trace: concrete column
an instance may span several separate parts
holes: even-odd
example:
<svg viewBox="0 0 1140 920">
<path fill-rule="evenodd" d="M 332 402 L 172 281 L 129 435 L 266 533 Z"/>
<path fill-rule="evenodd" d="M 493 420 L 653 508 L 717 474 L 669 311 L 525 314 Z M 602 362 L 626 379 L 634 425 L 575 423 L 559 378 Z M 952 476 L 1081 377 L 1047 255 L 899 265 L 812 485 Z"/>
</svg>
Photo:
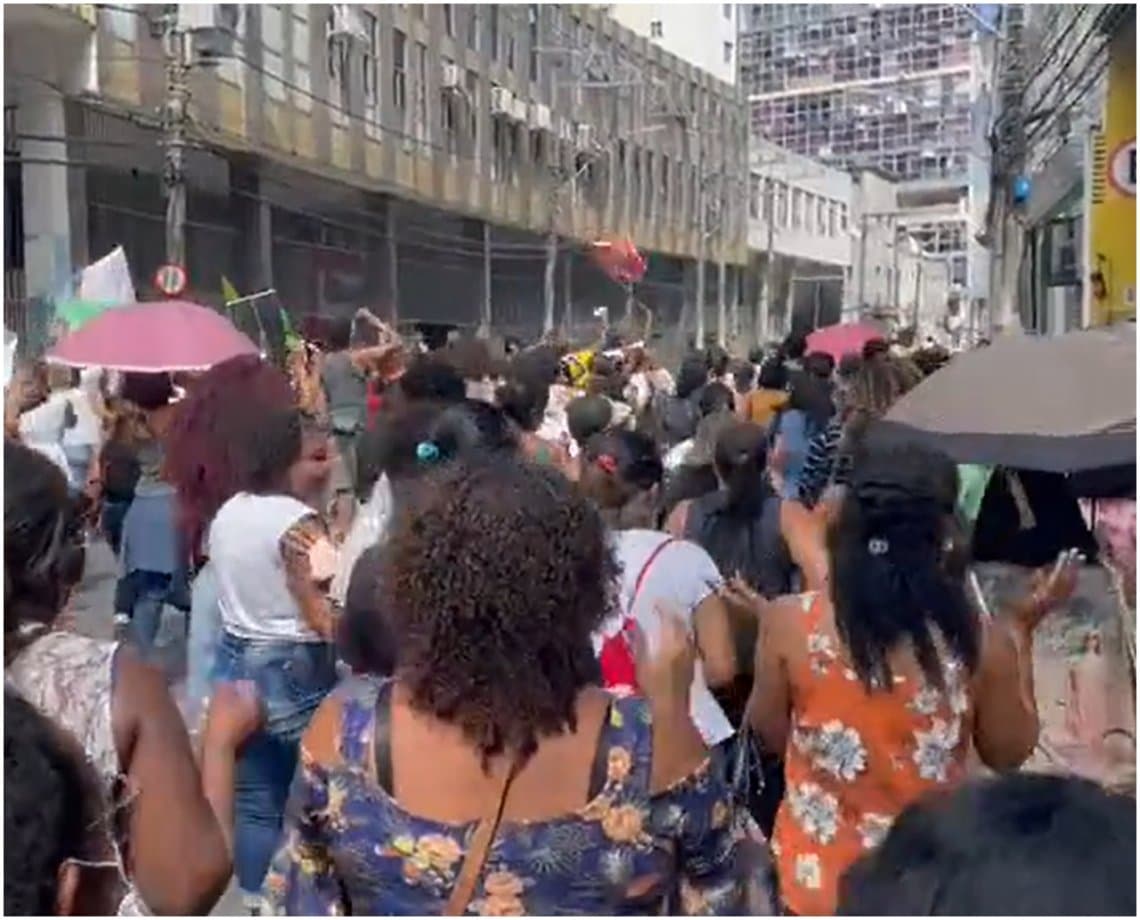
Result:
<svg viewBox="0 0 1140 920">
<path fill-rule="evenodd" d="M 232 165 L 230 171 L 231 205 L 234 215 L 235 224 L 239 231 L 233 281 L 242 295 L 248 295 L 274 286 L 272 238 L 272 207 L 261 194 L 259 176 L 253 164 L 239 162 Z"/>
<path fill-rule="evenodd" d="M 72 264 L 71 228 L 73 207 L 69 197 L 69 149 L 66 140 L 64 97 L 46 84 L 22 84 L 17 104 L 16 127 L 20 140 L 25 244 L 26 291 L 29 301 L 48 302 L 71 293 L 73 272 L 80 267 Z M 86 203 L 84 199 L 73 206 L 85 215 Z M 29 319 L 39 326 L 39 317 L 29 313 Z"/>
</svg>

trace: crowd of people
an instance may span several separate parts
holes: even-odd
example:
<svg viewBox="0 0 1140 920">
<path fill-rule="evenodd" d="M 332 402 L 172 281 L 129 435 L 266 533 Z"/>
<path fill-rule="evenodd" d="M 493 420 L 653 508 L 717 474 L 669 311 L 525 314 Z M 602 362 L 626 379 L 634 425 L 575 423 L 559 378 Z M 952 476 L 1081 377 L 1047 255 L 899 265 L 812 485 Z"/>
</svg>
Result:
<svg viewBox="0 0 1140 920">
<path fill-rule="evenodd" d="M 971 542 L 957 512 L 959 469 L 938 451 L 880 435 L 874 423 L 949 355 L 902 355 L 882 340 L 841 358 L 809 351 L 803 335 L 739 358 L 714 345 L 685 355 L 674 377 L 644 344 L 607 335 L 591 349 L 544 343 L 502 354 L 473 339 L 426 352 L 362 311 L 355 322 L 315 322 L 284 368 L 249 355 L 192 375 L 47 371 L 21 373 L 7 392 L 5 459 L 5 913 L 208 913 L 235 876 L 248 912 L 296 914 L 1135 914 L 1135 802 L 1079 778 L 1017 773 L 1039 740 L 1032 648 L 1036 626 L 1072 594 L 1076 560 L 1040 571 L 1023 596 L 992 618 L 966 590 Z M 67 616 L 93 540 L 106 538 L 120 562 L 114 640 L 83 636 Z M 156 647 L 167 609 L 182 610 L 188 630 L 185 705 L 177 705 Z"/>
</svg>

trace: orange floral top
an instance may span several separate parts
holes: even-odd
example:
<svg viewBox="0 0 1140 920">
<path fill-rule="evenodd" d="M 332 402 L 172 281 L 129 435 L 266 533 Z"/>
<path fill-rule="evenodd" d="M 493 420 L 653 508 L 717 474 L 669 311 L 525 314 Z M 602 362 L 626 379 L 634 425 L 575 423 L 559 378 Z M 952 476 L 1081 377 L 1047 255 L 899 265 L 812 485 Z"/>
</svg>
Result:
<svg viewBox="0 0 1140 920">
<path fill-rule="evenodd" d="M 843 653 L 821 595 L 804 595 L 800 634 L 807 654 L 789 662 L 792 721 L 785 759 L 786 794 L 777 817 L 772 846 L 778 870 L 781 897 L 788 910 L 801 915 L 832 915 L 836 911 L 839 879 L 850 865 L 885 837 L 895 817 L 916 799 L 932 789 L 956 784 L 965 777 L 972 714 L 969 675 L 964 666 L 947 654 L 943 656 L 944 692 L 912 677 L 894 676 L 894 687 L 868 693 Z"/>
</svg>

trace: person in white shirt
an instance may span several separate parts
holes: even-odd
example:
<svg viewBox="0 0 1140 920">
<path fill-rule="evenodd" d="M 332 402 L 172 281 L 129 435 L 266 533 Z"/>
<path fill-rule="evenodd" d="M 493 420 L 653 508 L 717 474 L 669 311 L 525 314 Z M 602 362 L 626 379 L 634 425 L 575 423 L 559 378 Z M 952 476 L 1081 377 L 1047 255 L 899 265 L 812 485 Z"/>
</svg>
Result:
<svg viewBox="0 0 1140 920">
<path fill-rule="evenodd" d="M 213 681 L 253 680 L 266 710 L 266 724 L 248 742 L 238 761 L 235 812 L 235 868 L 240 888 L 248 900 L 256 898 L 278 840 L 289 787 L 298 759 L 299 741 L 313 713 L 337 681 L 335 644 L 336 614 L 327 592 L 338 562 L 325 525 L 312 507 L 291 494 L 291 475 L 302 458 L 302 416 L 297 408 L 265 412 L 256 424 L 229 424 L 230 420 L 219 420 L 228 430 L 230 447 L 245 473 L 244 488 L 228 499 L 213 517 L 206 540 L 216 583 L 223 631 L 214 662 Z"/>
<path fill-rule="evenodd" d="M 61 391 L 62 397 L 66 399 L 75 417 L 75 424 L 64 431 L 62 443 L 75 487 L 82 488 L 91 478 L 93 461 L 103 440 L 102 423 L 99 410 L 102 400 L 101 391 L 103 372 L 98 368 L 87 368 L 81 371 L 69 371 L 69 386 Z"/>
<path fill-rule="evenodd" d="M 40 399 L 32 401 L 34 405 L 21 413 L 19 420 L 20 440 L 27 446 L 42 454 L 65 473 L 69 486 L 73 489 L 81 488 L 86 481 L 86 474 L 77 483 L 63 446 L 65 433 L 76 425 L 76 416 L 70 400 L 64 392 L 70 385 L 71 369 L 58 367 L 46 368 L 41 366 L 33 370 L 33 380 L 31 387 L 39 390 Z"/>
<path fill-rule="evenodd" d="M 691 688 L 691 716 L 707 745 L 716 746 L 731 739 L 735 730 L 709 688 L 727 688 L 737 675 L 737 657 L 729 615 L 719 594 L 724 582 L 713 560 L 698 545 L 647 528 L 652 527 L 655 493 L 662 477 L 662 466 L 653 440 L 640 432 L 608 431 L 589 439 L 584 450 L 580 482 L 586 494 L 597 503 L 613 531 L 611 540 L 623 573 L 619 587 L 618 612 L 604 624 L 594 638 L 606 681 L 607 645 L 620 636 L 632 621 L 641 629 L 652 652 L 660 625 L 659 608 L 680 617 L 695 636 L 700 657 Z"/>
</svg>

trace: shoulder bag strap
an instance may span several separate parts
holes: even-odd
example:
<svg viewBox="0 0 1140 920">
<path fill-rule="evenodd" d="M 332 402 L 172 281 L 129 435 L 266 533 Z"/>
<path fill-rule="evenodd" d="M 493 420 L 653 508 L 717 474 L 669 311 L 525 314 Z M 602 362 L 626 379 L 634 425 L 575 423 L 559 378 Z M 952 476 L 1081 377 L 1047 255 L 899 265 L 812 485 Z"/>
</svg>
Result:
<svg viewBox="0 0 1140 920">
<path fill-rule="evenodd" d="M 488 816 L 481 820 L 474 833 L 469 847 L 463 861 L 454 887 L 441 914 L 443 916 L 460 916 L 464 914 L 474 895 L 477 883 L 487 859 L 496 834 L 500 825 L 510 787 L 519 769 L 520 762 L 517 758 L 512 761 L 502 777 L 495 808 Z"/>
<path fill-rule="evenodd" d="M 667 537 L 655 547 L 647 558 L 638 575 L 626 614 L 630 616 L 640 594 L 646 578 L 652 565 L 669 545 L 678 541 L 672 537 Z"/>
</svg>

